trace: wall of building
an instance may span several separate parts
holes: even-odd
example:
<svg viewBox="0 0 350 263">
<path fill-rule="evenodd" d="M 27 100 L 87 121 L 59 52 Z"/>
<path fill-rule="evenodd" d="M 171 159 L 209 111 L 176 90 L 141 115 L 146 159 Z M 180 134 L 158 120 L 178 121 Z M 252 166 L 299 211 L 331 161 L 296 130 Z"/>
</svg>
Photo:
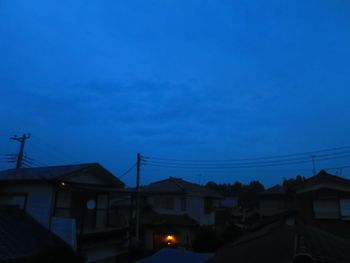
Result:
<svg viewBox="0 0 350 263">
<path fill-rule="evenodd" d="M 295 205 L 299 216 L 305 223 L 314 225 L 328 232 L 350 239 L 350 222 L 349 218 L 342 218 L 339 210 L 339 214 L 338 218 L 334 218 L 324 219 L 316 218 L 314 212 L 314 207 L 313 202 L 320 199 L 333 198 L 338 201 L 343 198 L 350 199 L 350 192 L 345 192 L 327 189 L 320 189 L 314 191 L 301 193 L 296 196 Z"/>
<path fill-rule="evenodd" d="M 52 220 L 51 231 L 61 238 L 63 240 L 68 244 L 76 251 L 77 249 L 76 224 L 75 219 L 71 218 L 63 218 L 53 217 Z"/>
<path fill-rule="evenodd" d="M 54 193 L 52 184 L 46 183 L 28 183 L 24 184 L 18 183 L 10 184 L 12 183 L 5 183 L 0 186 L 0 194 L 7 193 L 14 193 L 12 194 L 21 193 L 27 193 L 26 212 L 29 214 L 45 227 L 49 227 L 51 212 L 52 202 Z"/>
<path fill-rule="evenodd" d="M 237 206 L 238 204 L 238 198 L 236 197 L 227 197 L 223 198 L 220 202 L 220 206 L 222 207 L 233 208 Z"/>
<path fill-rule="evenodd" d="M 270 216 L 277 215 L 281 213 L 286 211 L 291 208 L 287 198 L 276 196 L 278 197 L 268 197 L 260 198 L 259 203 L 259 214 L 262 216 Z"/>
<path fill-rule="evenodd" d="M 79 173 L 79 174 L 72 176 L 69 177 L 64 181 L 71 182 L 84 184 L 101 185 L 106 185 L 111 184 L 105 180 L 105 178 L 97 176 L 92 174 L 84 173 Z M 111 185 L 112 188 L 115 185 Z"/>
<path fill-rule="evenodd" d="M 195 196 L 189 196 L 188 199 L 188 215 L 194 219 L 199 222 L 200 225 L 211 225 L 215 224 L 215 215 L 214 210 L 213 210 L 208 213 L 205 212 L 205 201 L 203 197 Z M 215 204 L 212 205 L 215 206 Z"/>
<path fill-rule="evenodd" d="M 185 214 L 187 210 L 182 210 L 181 207 L 181 200 L 182 196 L 176 195 L 154 195 L 147 198 L 149 203 L 157 213 L 164 214 Z M 169 198 L 173 199 L 173 207 L 169 208 L 164 208 L 167 199 L 169 199 Z M 164 204 L 160 204 L 160 200 L 164 202 Z"/>
<path fill-rule="evenodd" d="M 215 215 L 214 210 L 207 214 L 205 211 L 205 202 L 203 197 L 199 196 L 194 196 L 188 195 L 190 196 L 171 195 L 167 196 L 163 195 L 156 195 L 148 197 L 148 201 L 155 211 L 160 214 L 186 214 L 192 218 L 199 222 L 200 225 L 210 225 L 215 224 Z M 173 198 L 174 202 L 174 206 L 170 209 L 159 207 L 157 204 L 157 199 L 165 200 L 167 198 Z M 184 197 L 185 199 L 186 205 L 183 211 L 182 200 Z M 216 202 L 213 201 L 215 206 Z"/>
</svg>

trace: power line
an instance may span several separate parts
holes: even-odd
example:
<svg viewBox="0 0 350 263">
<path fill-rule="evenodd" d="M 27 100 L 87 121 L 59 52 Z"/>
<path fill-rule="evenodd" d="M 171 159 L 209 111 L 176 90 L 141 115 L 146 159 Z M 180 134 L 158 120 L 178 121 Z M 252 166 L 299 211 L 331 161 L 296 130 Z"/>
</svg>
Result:
<svg viewBox="0 0 350 263">
<path fill-rule="evenodd" d="M 47 164 L 36 160 L 37 159 L 34 159 L 25 155 L 24 158 L 27 162 L 29 162 L 34 165 L 37 166 L 47 166 Z"/>
<path fill-rule="evenodd" d="M 135 168 L 137 164 L 136 163 L 134 164 L 123 173 L 121 173 L 123 174 L 117 177 L 117 178 L 121 179 L 122 178 L 129 173 Z"/>
<path fill-rule="evenodd" d="M 181 162 L 183 163 L 178 162 L 162 161 L 157 161 L 159 160 L 153 161 L 152 159 L 148 159 L 144 160 L 145 165 L 146 164 L 168 165 L 193 166 L 204 166 L 213 167 L 220 166 L 220 167 L 236 165 L 254 165 L 271 164 L 286 163 L 298 161 L 306 161 L 306 160 L 310 161 L 310 157 L 308 156 L 303 156 L 305 157 L 300 157 L 284 159 L 279 159 L 266 161 L 244 162 L 237 162 L 215 163 L 210 162 L 206 163 L 197 163 L 193 162 L 191 163 Z M 330 157 L 331 158 L 335 158 L 341 156 L 346 156 L 350 154 L 350 150 L 346 151 L 342 151 L 342 152 L 326 154 L 316 155 L 311 156 L 311 161 L 312 159 L 316 160 L 322 158 Z"/>
<path fill-rule="evenodd" d="M 350 146 L 342 146 L 344 147 L 339 147 L 324 149 L 312 151 L 302 152 L 290 154 L 277 155 L 261 157 L 249 158 L 228 159 L 224 160 L 219 160 L 205 159 L 207 160 L 201 159 L 203 160 L 197 159 L 191 159 L 193 160 L 187 159 L 178 159 L 166 158 L 152 157 L 150 156 L 144 157 L 145 160 L 150 159 L 158 160 L 162 161 L 181 162 L 219 162 L 219 163 L 223 162 L 250 161 L 257 160 L 272 159 L 288 157 L 305 155 L 310 156 L 313 154 L 317 153 L 326 152 L 337 151 L 345 149 L 350 149 Z"/>
<path fill-rule="evenodd" d="M 191 164 L 187 165 L 179 164 L 160 164 L 149 161 L 145 162 L 146 166 L 151 166 L 169 168 L 195 169 L 203 168 L 208 169 L 233 169 L 256 168 L 266 167 L 279 166 L 286 166 L 296 164 L 310 163 L 310 160 L 307 160 L 303 159 L 305 160 L 295 161 L 288 161 L 271 163 L 251 164 L 243 163 L 239 164 L 223 165 L 219 165 L 197 164 Z M 331 157 L 327 157 L 315 159 L 315 161 L 321 161 L 330 160 L 341 159 L 345 158 L 350 157 L 350 153 L 345 155 L 335 156 Z"/>
</svg>

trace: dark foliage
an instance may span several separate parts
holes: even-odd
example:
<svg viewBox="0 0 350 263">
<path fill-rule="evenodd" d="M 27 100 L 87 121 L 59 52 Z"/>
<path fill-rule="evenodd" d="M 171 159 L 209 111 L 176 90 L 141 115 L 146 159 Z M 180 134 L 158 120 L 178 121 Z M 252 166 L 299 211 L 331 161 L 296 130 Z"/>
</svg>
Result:
<svg viewBox="0 0 350 263">
<path fill-rule="evenodd" d="M 204 186 L 210 189 L 218 192 L 225 196 L 237 196 L 239 200 L 239 204 L 243 207 L 248 208 L 253 208 L 257 206 L 257 197 L 258 193 L 264 190 L 264 186 L 258 181 L 251 181 L 249 184 L 245 185 L 239 182 L 236 182 L 232 184 L 228 183 L 229 184 L 217 184 L 214 182 L 210 181 Z"/>
<path fill-rule="evenodd" d="M 298 175 L 294 178 L 286 179 L 284 179 L 283 184 L 283 186 L 289 189 L 292 189 L 297 186 L 304 182 L 307 179 L 304 176 Z"/>
</svg>

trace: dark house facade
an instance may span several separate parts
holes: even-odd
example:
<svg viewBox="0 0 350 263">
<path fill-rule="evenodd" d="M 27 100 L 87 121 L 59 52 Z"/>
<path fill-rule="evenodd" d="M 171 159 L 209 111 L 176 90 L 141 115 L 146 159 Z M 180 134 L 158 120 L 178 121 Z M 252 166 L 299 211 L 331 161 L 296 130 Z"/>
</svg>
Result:
<svg viewBox="0 0 350 263">
<path fill-rule="evenodd" d="M 125 194 L 123 188 L 124 184 L 107 170 L 97 163 L 85 164 L 31 168 L 11 169 L 0 172 L 0 205 L 10 205 L 15 206 L 27 213 L 40 224 L 70 245 L 72 249 L 83 256 L 87 262 L 114 262 L 119 258 L 124 256 L 126 252 L 126 241 L 128 233 L 128 226 L 115 220 L 114 211 L 110 209 L 111 194 Z"/>
<path fill-rule="evenodd" d="M 276 217 L 288 213 L 293 213 L 306 224 L 315 226 L 332 233 L 346 238 L 350 238 L 350 180 L 328 173 L 322 169 L 318 174 L 307 179 L 299 185 L 292 188 L 288 188 L 278 185 L 266 190 L 260 194 L 259 199 L 260 208 L 259 209 L 260 216 L 263 218 Z"/>
<path fill-rule="evenodd" d="M 350 239 L 350 180 L 321 171 L 319 174 L 308 179 L 302 184 L 295 189 L 295 205 L 298 215 L 305 223 L 314 225 L 324 230 Z"/>
<path fill-rule="evenodd" d="M 146 249 L 157 249 L 163 246 L 177 246 L 187 248 L 191 247 L 194 236 L 194 228 L 201 225 L 215 225 L 215 208 L 219 205 L 219 201 L 222 197 L 218 193 L 182 179 L 180 178 L 170 177 L 167 179 L 152 183 L 146 186 L 141 189 L 141 194 L 145 209 L 141 220 L 142 226 L 143 241 Z"/>
</svg>

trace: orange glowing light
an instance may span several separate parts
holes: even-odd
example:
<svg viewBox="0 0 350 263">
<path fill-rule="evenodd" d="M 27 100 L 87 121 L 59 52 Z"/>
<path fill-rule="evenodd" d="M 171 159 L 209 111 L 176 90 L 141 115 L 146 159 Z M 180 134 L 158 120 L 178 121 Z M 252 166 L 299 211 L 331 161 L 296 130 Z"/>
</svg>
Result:
<svg viewBox="0 0 350 263">
<path fill-rule="evenodd" d="M 174 235 L 169 234 L 169 236 L 168 234 L 165 238 L 165 243 L 169 246 L 170 246 L 176 243 L 176 239 Z"/>
</svg>

